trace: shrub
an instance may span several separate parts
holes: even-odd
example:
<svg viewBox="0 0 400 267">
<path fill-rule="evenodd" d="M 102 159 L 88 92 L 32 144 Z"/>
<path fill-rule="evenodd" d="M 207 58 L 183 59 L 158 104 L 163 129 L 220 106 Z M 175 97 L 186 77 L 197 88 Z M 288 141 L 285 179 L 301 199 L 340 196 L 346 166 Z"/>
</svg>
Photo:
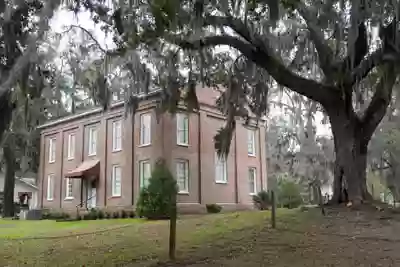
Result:
<svg viewBox="0 0 400 267">
<path fill-rule="evenodd" d="M 89 213 L 89 216 L 91 220 L 97 220 L 98 218 L 98 211 L 94 209 L 91 209 Z"/>
<path fill-rule="evenodd" d="M 121 218 L 127 218 L 128 216 L 127 212 L 124 210 L 122 210 L 121 213 Z"/>
<path fill-rule="evenodd" d="M 105 216 L 103 211 L 101 210 L 100 209 L 97 213 L 98 217 L 98 219 L 104 219 Z"/>
<path fill-rule="evenodd" d="M 110 219 L 111 218 L 111 214 L 109 212 L 105 212 L 105 217 L 106 219 Z"/>
<path fill-rule="evenodd" d="M 83 216 L 83 220 L 91 220 L 91 214 L 89 213 L 85 213 Z"/>
<path fill-rule="evenodd" d="M 120 214 L 119 211 L 114 211 L 113 214 L 113 218 L 116 219 L 120 218 Z"/>
<path fill-rule="evenodd" d="M 133 211 L 129 211 L 128 214 L 129 218 L 134 218 L 135 216 L 135 212 Z"/>
<path fill-rule="evenodd" d="M 177 186 L 176 181 L 163 160 L 159 159 L 156 164 L 151 176 L 148 186 L 142 189 L 140 193 L 139 198 L 137 205 L 136 211 L 140 217 L 144 217 L 150 219 L 167 219 L 170 217 L 170 213 L 175 204 L 177 191 Z"/>
<path fill-rule="evenodd" d="M 257 209 L 262 210 L 266 210 L 270 207 L 272 203 L 271 198 L 268 192 L 266 191 L 260 191 L 260 192 L 253 196 L 253 201 Z"/>
<path fill-rule="evenodd" d="M 286 180 L 282 180 L 278 185 L 278 200 L 279 204 L 285 208 L 289 208 L 290 209 L 299 207 L 303 202 L 299 186 L 295 182 Z"/>
<path fill-rule="evenodd" d="M 216 204 L 206 204 L 206 208 L 208 213 L 219 213 L 222 209 L 222 207 L 220 205 Z"/>
</svg>

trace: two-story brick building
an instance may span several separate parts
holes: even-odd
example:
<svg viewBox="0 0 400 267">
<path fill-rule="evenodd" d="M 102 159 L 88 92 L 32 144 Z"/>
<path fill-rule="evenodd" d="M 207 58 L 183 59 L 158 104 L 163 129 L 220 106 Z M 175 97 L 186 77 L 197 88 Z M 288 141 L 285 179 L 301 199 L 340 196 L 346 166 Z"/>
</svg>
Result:
<svg viewBox="0 0 400 267">
<path fill-rule="evenodd" d="M 73 210 L 78 206 L 112 209 L 117 208 L 131 208 L 135 206 L 141 187 L 146 186 L 154 163 L 160 157 L 164 158 L 175 176 L 179 187 L 178 203 L 181 212 L 199 212 L 204 210 L 205 204 L 217 203 L 228 209 L 252 207 L 252 194 L 266 188 L 267 180 L 265 134 L 265 126 L 263 122 L 246 127 L 243 122 L 239 120 L 232 142 L 229 155 L 224 160 L 216 156 L 213 138 L 217 131 L 224 124 L 224 118 L 215 107 L 215 101 L 219 93 L 209 88 L 202 88 L 197 91 L 200 107 L 198 112 L 188 114 L 183 110 L 175 115 L 163 114 L 157 123 L 155 107 L 160 94 L 156 92 L 147 100 L 142 102 L 133 117 L 129 115 L 125 119 L 123 102 L 113 103 L 107 112 L 99 108 L 53 121 L 41 126 L 41 143 L 39 183 L 40 204 L 42 208 Z"/>
</svg>

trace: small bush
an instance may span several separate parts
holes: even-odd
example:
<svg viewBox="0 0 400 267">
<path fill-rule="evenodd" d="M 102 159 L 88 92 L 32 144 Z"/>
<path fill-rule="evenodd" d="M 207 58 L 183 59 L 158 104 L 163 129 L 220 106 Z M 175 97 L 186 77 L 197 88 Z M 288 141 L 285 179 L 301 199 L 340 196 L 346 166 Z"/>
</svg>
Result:
<svg viewBox="0 0 400 267">
<path fill-rule="evenodd" d="M 98 219 L 104 219 L 105 215 L 103 211 L 99 210 L 97 214 L 98 215 Z"/>
<path fill-rule="evenodd" d="M 83 220 L 91 220 L 91 214 L 89 213 L 85 213 L 83 216 Z"/>
<path fill-rule="evenodd" d="M 135 212 L 133 211 L 129 211 L 128 214 L 129 218 L 134 218 L 135 216 Z"/>
<path fill-rule="evenodd" d="M 127 212 L 124 210 L 122 210 L 121 213 L 121 218 L 127 218 L 128 216 Z"/>
<path fill-rule="evenodd" d="M 105 212 L 105 217 L 106 219 L 110 219 L 111 218 L 111 214 L 109 212 Z"/>
<path fill-rule="evenodd" d="M 89 213 L 90 219 L 93 220 L 97 220 L 98 218 L 98 212 L 99 211 L 95 210 L 92 209 Z"/>
<path fill-rule="evenodd" d="M 282 180 L 278 185 L 278 201 L 279 203 L 282 207 L 290 209 L 299 207 L 303 202 L 299 186 L 295 182 L 288 180 Z"/>
<path fill-rule="evenodd" d="M 176 181 L 166 165 L 164 160 L 160 159 L 159 158 L 153 171 L 147 187 L 142 189 L 140 193 L 138 202 L 136 210 L 139 216 L 154 220 L 164 219 L 168 219 L 170 217 L 170 213 L 175 204 L 177 191 L 177 186 Z"/>
<path fill-rule="evenodd" d="M 222 208 L 220 205 L 216 204 L 206 204 L 206 208 L 208 213 L 217 213 L 221 212 Z"/>
<path fill-rule="evenodd" d="M 253 197 L 253 201 L 257 209 L 262 210 L 268 210 L 272 203 L 271 197 L 267 191 L 261 191 L 254 195 Z"/>
<path fill-rule="evenodd" d="M 120 214 L 119 211 L 114 211 L 113 214 L 113 218 L 116 219 L 120 218 Z"/>
</svg>

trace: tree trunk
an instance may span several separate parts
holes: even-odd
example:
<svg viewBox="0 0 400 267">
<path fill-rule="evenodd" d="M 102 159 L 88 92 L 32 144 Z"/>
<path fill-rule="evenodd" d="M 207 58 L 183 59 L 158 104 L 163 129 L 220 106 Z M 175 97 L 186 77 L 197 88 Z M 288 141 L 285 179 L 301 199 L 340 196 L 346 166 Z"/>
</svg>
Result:
<svg viewBox="0 0 400 267">
<path fill-rule="evenodd" d="M 4 203 L 3 216 L 6 217 L 13 217 L 14 215 L 14 199 L 15 177 L 15 156 L 13 151 L 9 146 L 5 145 L 3 148 L 3 152 L 6 166 L 5 178 L 4 187 Z"/>
<path fill-rule="evenodd" d="M 346 203 L 350 202 L 354 204 L 360 204 L 367 200 L 371 200 L 371 196 L 367 191 L 366 177 L 367 155 L 368 144 L 371 138 L 370 134 L 365 134 L 364 127 L 361 126 L 358 117 L 353 113 L 349 116 L 344 115 L 344 111 L 343 114 L 336 114 L 330 116 L 331 123 L 334 139 L 336 159 L 335 157 L 335 163 L 333 192 L 332 203 Z M 369 128 L 368 133 L 371 132 Z"/>
</svg>

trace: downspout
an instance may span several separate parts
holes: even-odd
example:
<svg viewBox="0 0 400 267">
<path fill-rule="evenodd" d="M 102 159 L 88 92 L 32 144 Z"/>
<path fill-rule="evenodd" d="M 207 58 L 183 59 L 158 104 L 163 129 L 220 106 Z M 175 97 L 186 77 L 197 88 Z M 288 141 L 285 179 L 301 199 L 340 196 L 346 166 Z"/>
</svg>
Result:
<svg viewBox="0 0 400 267">
<path fill-rule="evenodd" d="M 132 180 L 131 187 L 132 193 L 131 191 L 132 196 L 131 203 L 134 209 L 135 201 L 135 192 L 134 194 L 135 186 L 135 180 L 136 182 L 135 175 L 135 113 L 132 113 L 131 116 L 131 131 L 132 135 L 131 140 L 131 152 L 131 166 Z"/>
<path fill-rule="evenodd" d="M 85 148 L 85 126 L 83 125 L 80 126 L 81 134 L 81 164 L 84 160 Z M 81 201 L 80 205 L 82 209 L 83 207 L 83 194 L 84 178 L 82 175 L 81 180 L 81 186 L 80 184 L 81 190 Z M 87 199 L 87 195 L 86 193 L 86 197 Z M 85 201 L 86 203 L 86 200 Z"/>
<path fill-rule="evenodd" d="M 238 142 L 237 137 L 237 129 L 235 129 L 235 145 L 234 149 L 235 159 L 235 168 L 234 172 L 235 180 L 235 201 L 238 205 L 239 201 L 238 182 L 238 159 L 237 146 Z"/>
<path fill-rule="evenodd" d="M 202 179 L 201 162 L 202 164 L 201 157 L 201 146 L 202 148 L 201 137 L 202 130 L 201 123 L 201 112 L 199 109 L 198 116 L 198 200 L 199 204 L 202 204 Z"/>
<path fill-rule="evenodd" d="M 60 192 L 60 208 L 62 208 L 63 197 L 62 193 L 63 191 L 64 179 L 63 172 L 64 154 L 64 133 L 61 129 L 60 133 L 61 137 L 61 156 L 60 171 L 61 175 Z"/>
<path fill-rule="evenodd" d="M 45 174 L 45 166 L 46 164 L 45 159 L 46 140 L 43 134 L 41 134 L 41 140 L 43 140 L 42 145 L 41 143 L 42 148 L 41 150 L 42 152 L 40 156 L 42 157 L 41 175 L 42 176 L 41 179 L 42 179 L 41 184 L 41 192 L 40 207 L 43 209 L 44 190 Z"/>
<path fill-rule="evenodd" d="M 261 129 L 262 128 L 258 127 L 258 132 L 259 152 L 260 170 L 260 185 L 261 185 L 260 189 L 261 189 L 260 191 L 264 190 L 263 179 L 263 163 L 262 146 Z"/>
<path fill-rule="evenodd" d="M 104 207 L 108 206 L 107 205 L 107 192 L 108 194 L 107 187 L 107 173 L 108 149 L 108 141 L 107 143 L 108 137 L 108 123 L 103 110 L 102 120 L 103 118 L 104 128 L 106 129 L 101 129 L 105 132 L 104 135 L 104 146 L 103 151 L 105 152 L 104 157 L 104 165 L 105 163 L 104 170 Z M 96 195 L 97 193 L 97 188 L 96 190 Z M 101 177 L 97 178 L 100 179 L 100 178 Z"/>
</svg>

